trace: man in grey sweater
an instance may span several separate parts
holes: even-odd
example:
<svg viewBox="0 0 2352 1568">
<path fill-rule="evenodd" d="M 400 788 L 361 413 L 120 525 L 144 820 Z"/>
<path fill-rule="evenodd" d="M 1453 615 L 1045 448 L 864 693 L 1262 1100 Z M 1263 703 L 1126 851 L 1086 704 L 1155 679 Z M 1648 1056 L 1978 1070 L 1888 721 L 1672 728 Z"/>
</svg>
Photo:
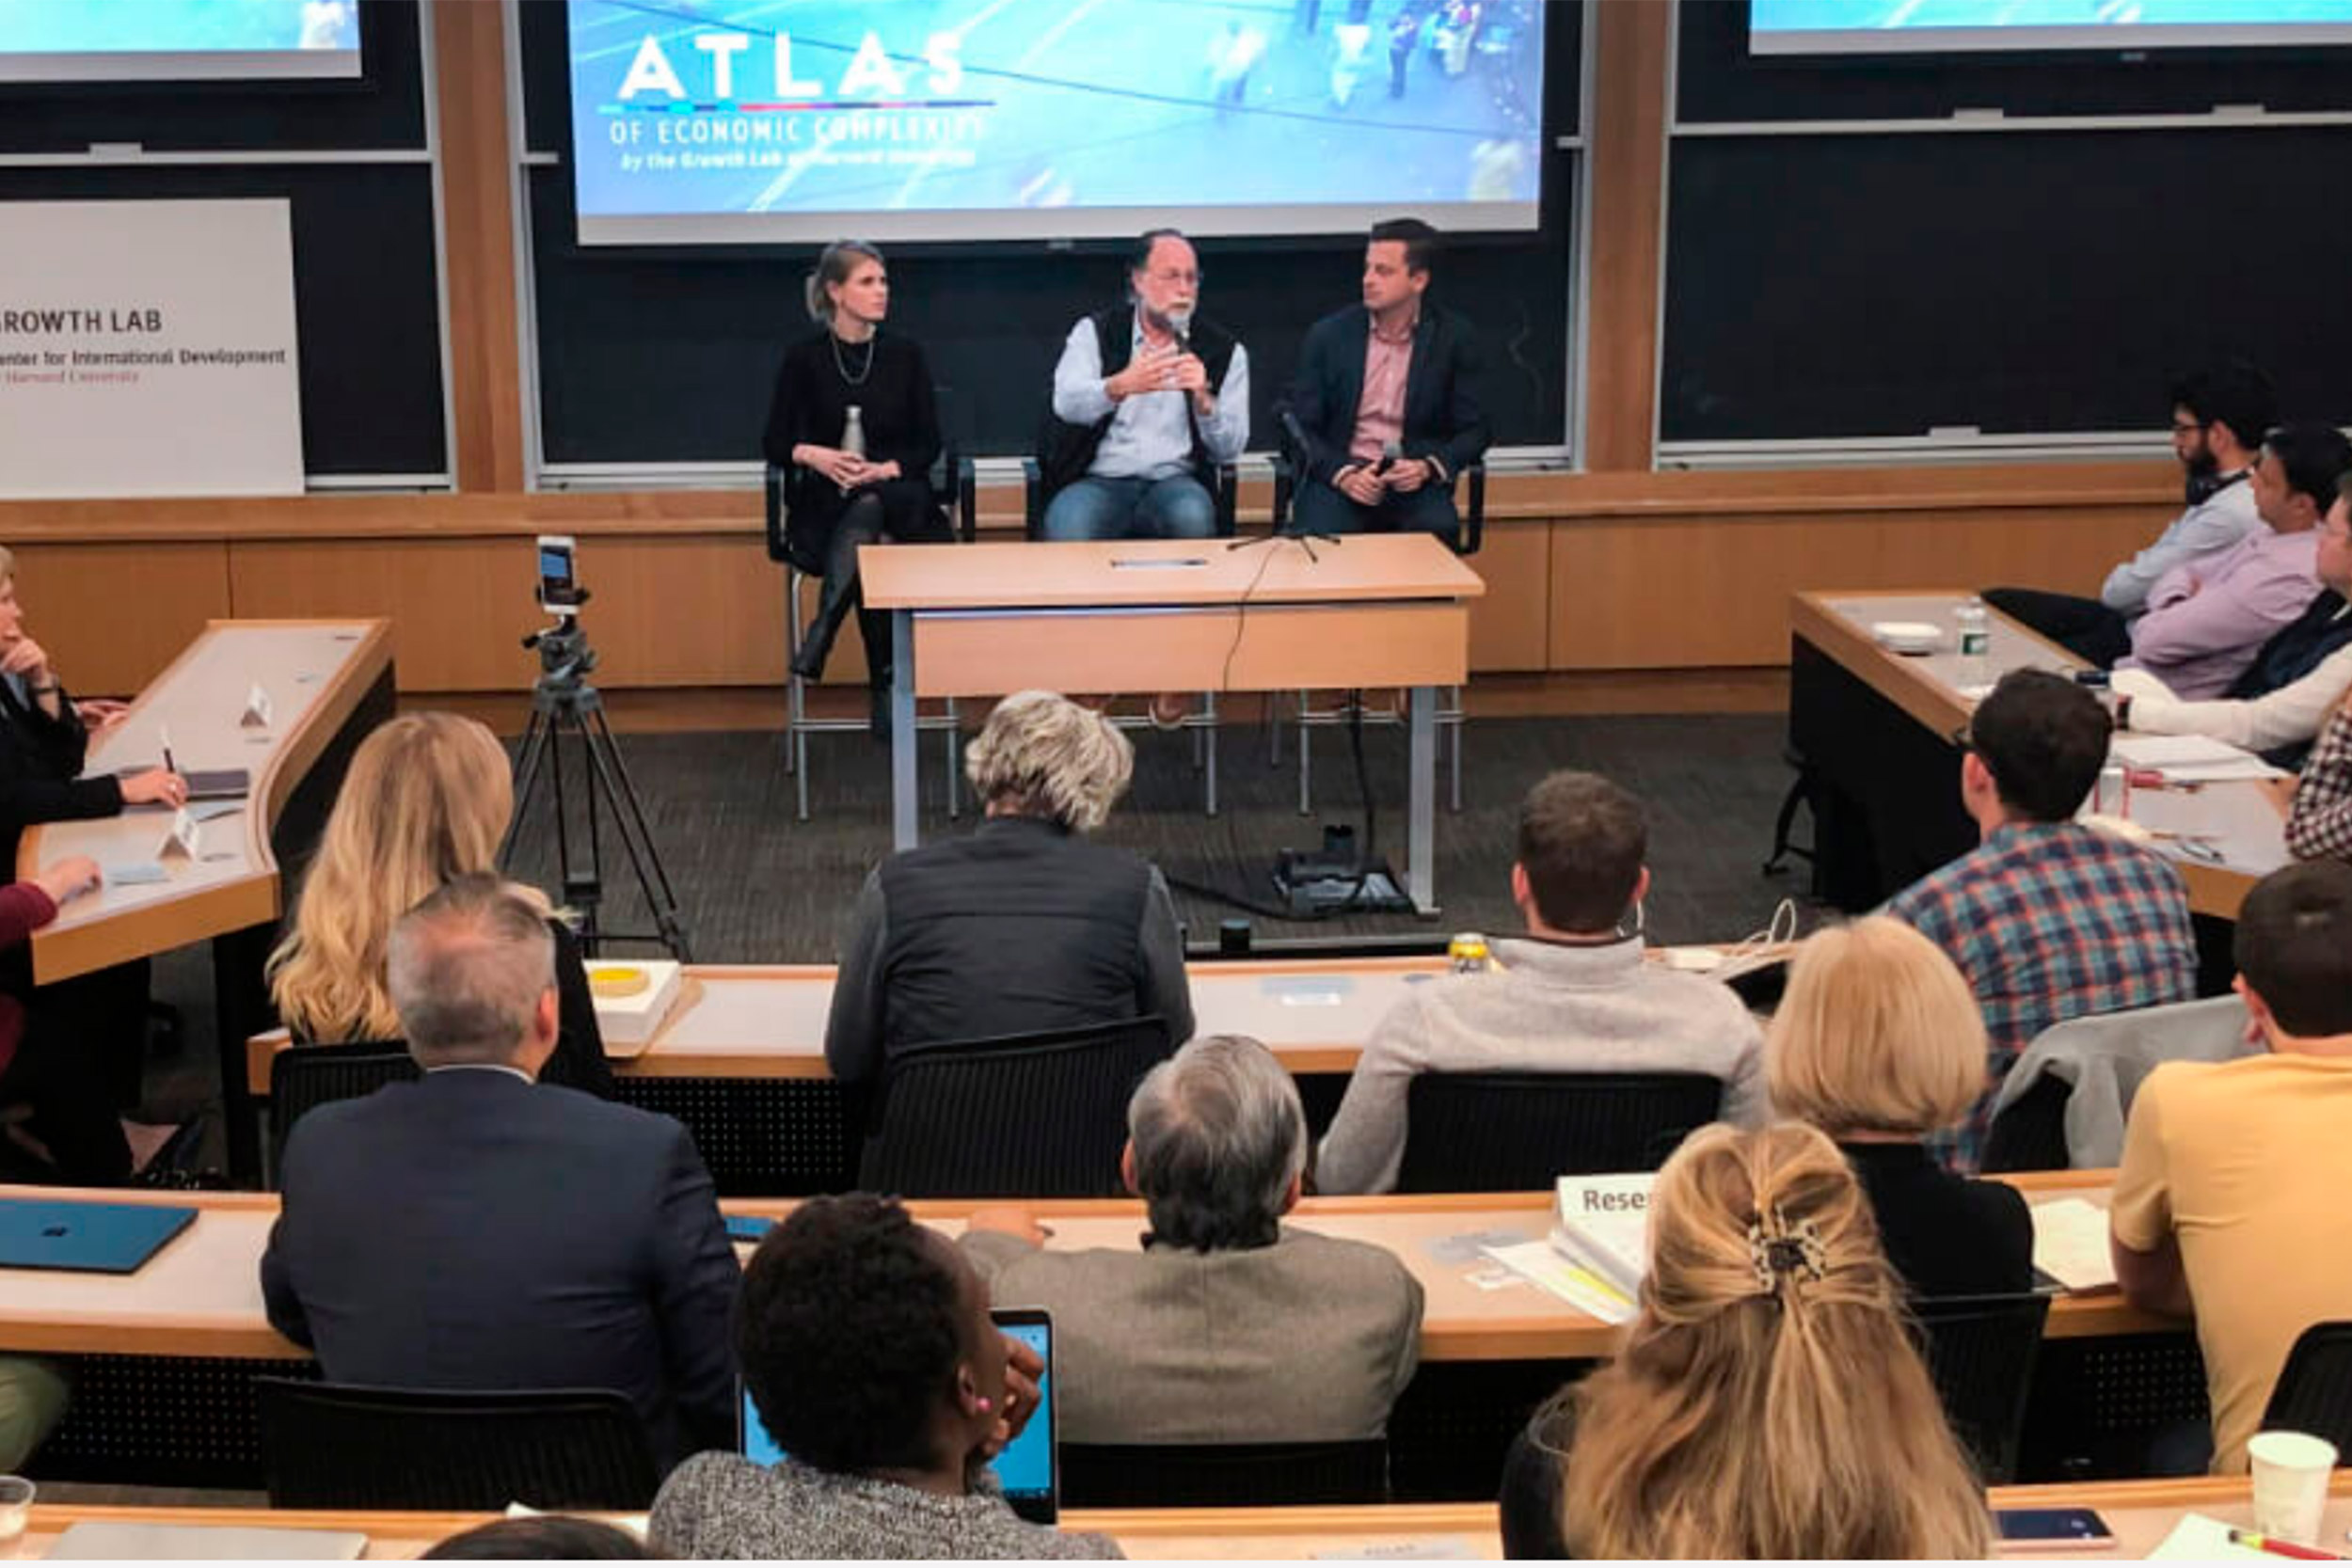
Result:
<svg viewBox="0 0 2352 1568">
<path fill-rule="evenodd" d="M 1724 1081 L 1724 1119 L 1752 1126 L 1765 1117 L 1760 1027 L 1733 991 L 1715 982 L 1645 961 L 1640 906 L 1649 885 L 1645 813 L 1634 797 L 1598 775 L 1562 770 L 1539 782 L 1522 804 L 1511 888 L 1527 926 L 1526 938 L 1497 942 L 1490 971 L 1440 977 L 1414 990 L 1373 1030 L 1320 1151 L 1316 1188 L 1326 1194 L 1379 1193 L 1394 1189 L 1407 1137 L 1407 1102 L 1412 1077 L 1424 1071 L 1702 1072 Z"/>
</svg>

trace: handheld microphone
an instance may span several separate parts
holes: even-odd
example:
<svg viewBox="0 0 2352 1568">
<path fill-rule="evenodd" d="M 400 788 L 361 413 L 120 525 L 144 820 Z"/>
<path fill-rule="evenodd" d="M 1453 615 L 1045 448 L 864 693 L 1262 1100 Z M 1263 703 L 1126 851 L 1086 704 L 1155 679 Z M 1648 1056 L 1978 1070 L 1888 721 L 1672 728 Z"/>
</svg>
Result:
<svg viewBox="0 0 2352 1568">
<path fill-rule="evenodd" d="M 1188 356 L 1191 352 L 1189 339 L 1190 312 L 1172 312 L 1164 318 L 1180 354 Z"/>
<path fill-rule="evenodd" d="M 1391 439 L 1383 443 L 1379 460 L 1374 470 L 1375 474 L 1385 474 L 1395 462 L 1402 458 L 1403 454 L 1401 445 L 1396 439 Z"/>
</svg>

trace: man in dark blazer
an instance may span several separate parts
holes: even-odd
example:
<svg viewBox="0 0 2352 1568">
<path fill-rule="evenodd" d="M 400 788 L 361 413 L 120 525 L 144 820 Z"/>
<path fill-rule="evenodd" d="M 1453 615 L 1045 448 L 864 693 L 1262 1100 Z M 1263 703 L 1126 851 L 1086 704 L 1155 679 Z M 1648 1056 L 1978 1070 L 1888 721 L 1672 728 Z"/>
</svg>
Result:
<svg viewBox="0 0 2352 1568">
<path fill-rule="evenodd" d="M 1422 530 L 1453 540 L 1460 528 L 1451 491 L 1456 475 L 1483 455 L 1490 436 L 1476 395 L 1478 354 L 1467 322 L 1425 301 L 1438 233 L 1417 218 L 1377 223 L 1369 233 L 1360 304 L 1326 316 L 1308 332 L 1284 423 L 1302 472 L 1291 526 L 1294 531 L 1333 533 Z"/>
<path fill-rule="evenodd" d="M 289 1338 L 314 1348 L 329 1381 L 423 1389 L 616 1389 L 644 1414 L 656 1456 L 665 1468 L 702 1448 L 733 1446 L 736 1427 L 728 1320 L 739 1275 L 707 1173 L 685 1130 L 674 1120 L 533 1082 L 557 1040 L 558 1006 L 546 916 L 487 875 L 453 880 L 401 919 L 389 942 L 389 988 L 423 1079 L 311 1112 L 292 1132 L 281 1174 L 282 1210 L 260 1269 L 269 1321 Z"/>
</svg>

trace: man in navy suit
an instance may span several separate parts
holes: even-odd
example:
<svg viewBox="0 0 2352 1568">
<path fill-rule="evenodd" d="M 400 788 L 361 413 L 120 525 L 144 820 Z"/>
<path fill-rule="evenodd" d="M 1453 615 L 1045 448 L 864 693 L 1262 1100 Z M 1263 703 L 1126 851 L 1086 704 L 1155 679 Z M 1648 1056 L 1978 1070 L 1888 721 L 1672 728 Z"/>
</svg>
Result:
<svg viewBox="0 0 2352 1568">
<path fill-rule="evenodd" d="M 1302 473 L 1292 527 L 1305 532 L 1422 531 L 1454 540 L 1460 525 L 1452 496 L 1454 477 L 1483 455 L 1488 441 L 1487 422 L 1476 398 L 1477 354 L 1469 326 L 1461 318 L 1426 302 L 1438 233 L 1417 218 L 1377 223 L 1369 233 L 1362 281 L 1362 302 L 1316 322 L 1305 338 L 1286 423 Z"/>
<path fill-rule="evenodd" d="M 282 1211 L 260 1269 L 269 1321 L 291 1339 L 313 1347 L 329 1381 L 420 1389 L 615 1389 L 643 1412 L 655 1454 L 665 1467 L 704 1447 L 732 1447 L 736 1429 L 728 1319 L 740 1277 L 707 1173 L 685 1130 L 674 1120 L 535 1082 L 559 1031 L 550 940 L 544 915 L 485 874 L 451 881 L 399 921 L 389 942 L 389 989 L 422 1079 L 310 1112 L 291 1132 L 281 1173 Z"/>
</svg>

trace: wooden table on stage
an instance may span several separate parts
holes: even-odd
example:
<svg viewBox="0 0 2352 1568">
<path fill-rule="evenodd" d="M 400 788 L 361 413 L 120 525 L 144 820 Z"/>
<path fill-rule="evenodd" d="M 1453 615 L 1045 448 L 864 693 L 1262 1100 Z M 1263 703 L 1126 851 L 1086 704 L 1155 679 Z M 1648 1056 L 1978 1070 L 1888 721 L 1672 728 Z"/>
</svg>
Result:
<svg viewBox="0 0 2352 1568">
<path fill-rule="evenodd" d="M 1960 806 L 1956 735 L 1965 727 L 1976 703 L 1965 688 L 1991 683 L 2011 669 L 2037 668 L 2068 673 L 2084 667 L 2069 652 L 1990 609 L 1991 653 L 1974 670 L 1953 651 L 1953 610 L 1969 595 L 1961 591 L 1800 593 L 1791 604 L 1790 743 L 1832 792 L 1827 821 L 1816 821 L 1824 891 L 1831 901 L 1850 910 L 1868 908 L 1975 845 L 1978 832 Z M 2181 869 L 2196 912 L 2232 919 L 2251 883 L 2289 862 L 2280 811 L 2256 784 L 2237 783 L 2169 790 L 2134 789 L 2131 818 L 2159 832 L 2192 834 L 2211 842 L 2221 857 L 2217 864 L 2183 852 L 2175 840 L 2153 843 Z M 1943 645 L 1927 656 L 1899 656 L 1875 641 L 1870 625 L 1884 621 L 1920 622 L 1939 627 Z"/>
<path fill-rule="evenodd" d="M 166 731 L 182 771 L 245 768 L 252 775 L 252 790 L 227 815 L 200 823 L 199 858 L 163 858 L 168 879 L 145 885 L 108 885 L 70 904 L 30 942 L 33 979 L 44 985 L 213 938 L 224 1102 L 232 1167 L 243 1177 L 259 1177 L 258 1146 L 246 1100 L 242 1043 L 267 1015 L 260 971 L 282 908 L 279 862 L 314 843 L 350 749 L 392 709 L 391 624 L 374 619 L 343 621 L 214 621 L 136 699 L 124 721 L 90 747 L 87 771 L 92 775 L 160 764 Z M 171 829 L 169 812 L 135 806 L 114 817 L 47 824 L 24 833 L 17 875 L 70 855 L 88 855 L 103 867 L 157 860 Z M 270 701 L 268 724 L 244 724 L 248 694 L 258 684 Z"/>
<path fill-rule="evenodd" d="M 308 1354 L 269 1327 L 263 1310 L 257 1268 L 279 1204 L 276 1195 L 43 1191 L 42 1197 L 193 1206 L 199 1217 L 135 1275 L 119 1276 L 44 1271 L 13 1271 L 0 1304 L 0 1350 L 96 1354 L 291 1360 Z M 1489 1290 L 1471 1278 L 1488 1265 L 1481 1255 L 1461 1256 L 1463 1238 L 1504 1233 L 1534 1241 L 1549 1232 L 1549 1196 L 1542 1194 L 1310 1198 L 1288 1221 L 1303 1228 L 1387 1247 L 1422 1282 L 1425 1294 L 1422 1356 L 1427 1362 L 1591 1359 L 1613 1355 L 1621 1331 L 1528 1283 Z M 1052 1228 L 1054 1248 L 1134 1247 L 1145 1222 L 1139 1202 L 1106 1200 L 1038 1200 L 1023 1204 Z M 2180 1323 L 2136 1311 L 2111 1291 L 2060 1296 L 2054 1302 L 2045 1334 L 2053 1339 L 2178 1331 Z M 2088 1171 L 2007 1177 L 2032 1199 L 2077 1196 L 2104 1205 L 2112 1172 Z M 915 1215 L 947 1234 L 959 1234 L 975 1201 L 918 1200 L 907 1205 Z M 739 1199 L 722 1203 L 727 1212 L 781 1217 L 795 1207 L 791 1199 Z M 33 1196 L 32 1190 L 0 1188 L 0 1196 Z"/>
<path fill-rule="evenodd" d="M 1072 1510 L 1063 1513 L 1062 1528 L 1109 1534 L 1130 1560 L 1304 1560 L 1335 1554 L 1398 1558 L 1414 1555 L 1498 1559 L 1502 1552 L 1496 1504 L 1481 1502 L 1280 1508 Z M 2090 1508 L 2098 1512 L 2116 1534 L 2113 1548 L 2064 1551 L 2064 1560 L 2144 1559 L 2186 1513 L 2197 1513 L 2244 1527 L 2252 1524 L 2250 1481 L 2243 1477 L 1995 1487 L 1988 1495 L 1994 1509 Z M 38 1504 L 33 1512 L 25 1553 L 38 1558 L 69 1525 L 85 1520 L 192 1526 L 302 1528 L 360 1532 L 369 1538 L 366 1560 L 412 1560 L 439 1540 L 496 1518 L 489 1514 L 61 1505 Z M 2331 1481 L 2321 1543 L 2332 1550 L 2352 1522 L 2352 1471 L 2338 1471 Z M 642 1528 L 644 1516 L 601 1515 L 621 1526 Z"/>
<path fill-rule="evenodd" d="M 1467 680 L 1469 601 L 1484 594 L 1483 580 L 1434 536 L 1354 535 L 1342 542 L 1308 544 L 1287 539 L 988 544 L 954 546 L 864 546 L 860 557 L 866 604 L 893 613 L 893 844 L 903 850 L 918 841 L 914 715 L 917 697 L 994 697 L 1031 688 L 1095 692 L 1256 691 L 1396 686 L 1409 689 L 1410 774 L 1406 891 L 1423 913 L 1434 914 L 1435 691 Z"/>
</svg>

